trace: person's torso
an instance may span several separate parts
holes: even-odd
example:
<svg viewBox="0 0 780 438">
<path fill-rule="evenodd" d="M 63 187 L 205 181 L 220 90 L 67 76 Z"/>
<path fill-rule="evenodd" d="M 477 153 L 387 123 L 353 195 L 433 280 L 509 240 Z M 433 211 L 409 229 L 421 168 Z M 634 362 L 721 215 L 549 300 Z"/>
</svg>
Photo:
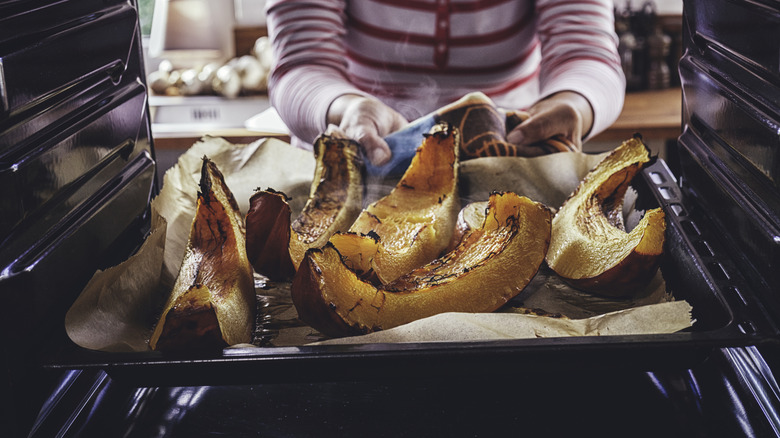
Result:
<svg viewBox="0 0 780 438">
<path fill-rule="evenodd" d="M 361 0 L 348 2 L 346 42 L 351 80 L 362 89 L 389 101 L 413 107 L 399 109 L 406 115 L 424 114 L 471 91 L 481 91 L 492 96 L 499 96 L 526 83 L 534 87 L 538 73 L 539 45 L 535 30 L 533 2 L 509 0 Z"/>
</svg>

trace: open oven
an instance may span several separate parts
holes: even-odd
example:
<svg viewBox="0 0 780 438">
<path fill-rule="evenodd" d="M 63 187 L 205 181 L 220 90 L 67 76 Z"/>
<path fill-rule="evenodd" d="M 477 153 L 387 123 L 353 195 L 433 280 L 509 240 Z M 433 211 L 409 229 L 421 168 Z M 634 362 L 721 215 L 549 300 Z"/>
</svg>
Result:
<svg viewBox="0 0 780 438">
<path fill-rule="evenodd" d="M 679 69 L 683 92 L 683 133 L 668 155 L 643 170 L 635 185 L 646 203 L 663 207 L 667 218 L 667 244 L 662 269 L 670 289 L 693 305 L 694 326 L 673 334 L 554 338 L 458 343 L 379 344 L 226 349 L 217 355 L 168 355 L 156 353 L 106 353 L 79 348 L 65 334 L 64 315 L 94 272 L 123 261 L 139 247 L 150 227 L 150 201 L 158 191 L 136 8 L 130 1 L 41 2 L 0 1 L 0 186 L 2 191 L 0 296 L 7 309 L 2 320 L 2 434 L 13 436 L 314 436 L 333 435 L 428 436 L 493 436 L 502 433 L 602 436 L 780 436 L 780 390 L 773 374 L 778 368 L 780 308 L 780 80 L 780 5 L 768 0 L 693 0 L 684 2 L 683 54 Z"/>
</svg>

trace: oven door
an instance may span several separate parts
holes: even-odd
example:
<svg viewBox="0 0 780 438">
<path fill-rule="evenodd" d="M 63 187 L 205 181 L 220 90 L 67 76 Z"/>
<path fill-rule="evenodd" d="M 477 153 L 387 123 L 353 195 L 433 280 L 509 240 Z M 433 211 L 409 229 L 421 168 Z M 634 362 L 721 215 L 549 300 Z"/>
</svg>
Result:
<svg viewBox="0 0 780 438">
<path fill-rule="evenodd" d="M 4 320 L 4 333 L 30 333 L 29 337 L 3 341 L 10 375 L 2 406 L 31 419 L 32 435 L 135 436 L 193 436 L 225 433 L 297 436 L 389 434 L 493 435 L 507 430 L 641 436 L 767 436 L 778 432 L 778 388 L 772 374 L 777 353 L 777 307 L 773 300 L 778 221 L 772 218 L 772 178 L 746 170 L 763 183 L 746 185 L 755 192 L 742 191 L 741 172 L 719 162 L 707 141 L 722 130 L 704 130 L 692 115 L 708 106 L 698 99 L 700 83 L 714 77 L 709 52 L 700 47 L 702 28 L 715 19 L 699 1 L 685 3 L 692 76 L 683 68 L 687 128 L 668 168 L 662 160 L 643 172 L 643 180 L 655 201 L 667 211 L 674 244 L 666 269 L 677 290 L 696 301 L 700 328 L 667 336 L 581 338 L 461 344 L 234 350 L 212 357 L 172 357 L 156 354 L 102 354 L 73 348 L 63 331 L 63 314 L 92 272 L 130 254 L 146 228 L 148 203 L 155 190 L 154 166 L 145 105 L 135 99 L 143 82 L 135 10 L 124 2 L 83 3 L 95 8 L 92 12 L 52 2 L 43 18 L 13 2 L 3 5 L 0 37 L 3 65 L 2 174 L 16 185 L 2 199 L 9 199 L 11 233 L 4 237 L 2 295 L 24 311 Z M 109 44 L 110 38 L 99 38 L 100 23 L 111 23 L 110 29 L 132 29 L 112 51 L 131 55 L 110 62 L 90 59 L 34 84 L 22 86 L 26 77 L 13 66 L 55 60 L 69 48 Z M 82 172 L 68 184 L 35 180 L 36 175 L 69 175 L 73 167 L 50 168 L 77 154 L 56 155 L 62 146 L 84 152 L 99 144 L 79 165 Z M 94 120 L 115 120 L 112 105 L 128 108 L 129 119 L 80 134 Z M 775 16 L 759 2 L 738 4 L 772 21 Z M 761 218 L 735 233 L 730 217 Z M 62 17 L 79 31 L 66 32 L 55 18 Z M 135 134 L 119 135 L 107 126 L 118 125 Z M 747 246 L 742 236 L 770 238 Z M 60 34 L 79 38 L 62 48 Z M 56 46 L 45 53 L 46 44 L 29 45 L 36 38 Z M 765 102 L 760 114 L 778 115 Z M 49 352 L 34 348 L 46 337 Z M 765 250 L 770 257 L 762 261 L 753 258 Z M 94 140 L 99 132 L 111 138 Z M 17 395 L 27 403 L 16 406 Z M 48 108 L 70 109 L 51 113 Z M 27 391 L 37 386 L 34 398 Z"/>
<path fill-rule="evenodd" d="M 366 379 L 258 384 L 142 387 L 127 386 L 110 378 L 102 371 L 68 371 L 59 390 L 54 392 L 50 402 L 42 410 L 31 438 L 58 436 L 123 436 L 129 438 L 161 437 L 258 436 L 308 437 L 423 436 L 487 437 L 517 433 L 525 436 L 674 437 L 778 437 L 778 387 L 764 352 L 752 347 L 715 350 L 706 363 L 689 369 L 625 370 L 583 370 L 564 373 L 549 371 L 522 373 L 496 362 L 493 374 L 463 373 L 456 378 L 436 377 L 401 379 L 379 375 Z"/>
<path fill-rule="evenodd" d="M 155 163 L 152 149 L 137 11 L 131 1 L 85 1 L 76 2 L 42 1 L 0 1 L 0 206 L 0 297 L 6 310 L 0 321 L 1 377 L 0 382 L 0 413 L 5 431 L 16 437 L 32 423 L 41 404 L 59 384 L 59 373 L 41 371 L 41 345 L 62 331 L 64 312 L 96 269 L 106 268 L 124 259 L 142 241 L 149 224 L 149 202 L 156 189 Z"/>
</svg>

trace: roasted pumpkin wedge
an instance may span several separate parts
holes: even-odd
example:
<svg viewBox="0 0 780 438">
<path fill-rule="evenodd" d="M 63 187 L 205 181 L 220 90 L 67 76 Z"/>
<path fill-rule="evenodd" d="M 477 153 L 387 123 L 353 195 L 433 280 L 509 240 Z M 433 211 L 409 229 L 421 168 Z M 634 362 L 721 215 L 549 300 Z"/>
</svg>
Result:
<svg viewBox="0 0 780 438">
<path fill-rule="evenodd" d="M 556 214 L 553 223 L 552 240 L 546 260 L 550 268 L 571 285 L 582 290 L 602 295 L 619 297 L 629 295 L 643 288 L 656 273 L 663 250 L 665 235 L 665 216 L 660 208 L 648 210 L 639 222 L 630 232 L 626 232 L 622 217 L 624 197 L 632 179 L 649 160 L 649 150 L 638 136 L 624 142 L 590 171 Z"/>
<path fill-rule="evenodd" d="M 373 266 L 374 257 L 378 251 L 379 239 L 375 233 L 361 234 L 350 232 L 336 233 L 330 238 L 330 243 L 337 248 L 342 255 L 345 263 L 347 267 L 363 278 L 371 281 L 377 284 L 381 283 L 376 277 Z"/>
<path fill-rule="evenodd" d="M 460 133 L 448 124 L 440 124 L 433 127 L 423 140 L 405 173 L 389 194 L 371 204 L 362 211 L 350 228 L 350 232 L 358 234 L 373 234 L 378 240 L 375 254 L 353 254 L 344 248 L 340 248 L 346 258 L 359 257 L 363 260 L 358 263 L 369 263 L 380 283 L 388 283 L 436 258 L 445 250 L 451 239 L 460 206 L 458 192 Z"/>
<path fill-rule="evenodd" d="M 256 271 L 274 280 L 290 279 L 308 247 L 321 247 L 335 232 L 347 230 L 362 210 L 363 194 L 363 176 L 364 168 L 358 145 L 355 141 L 322 134 L 313 145 L 316 164 L 309 197 L 300 214 L 293 221 L 286 195 L 270 189 L 256 192 L 250 199 L 250 209 L 247 215 L 247 247 L 252 264 Z"/>
<path fill-rule="evenodd" d="M 295 272 L 295 268 L 289 252 L 292 231 L 290 226 L 291 212 L 287 196 L 283 193 L 271 189 L 256 191 L 250 198 L 250 207 L 246 217 L 247 237 L 246 248 L 249 259 L 255 271 L 266 276 L 273 281 L 282 281 L 292 278 Z"/>
<path fill-rule="evenodd" d="M 334 233 L 347 230 L 361 213 L 364 189 L 363 178 L 364 167 L 359 144 L 352 140 L 324 135 L 317 140 L 315 147 L 315 155 L 317 162 L 310 196 L 301 213 L 292 223 L 292 237 L 290 243 L 290 254 L 296 268 L 300 263 L 307 249 L 324 245 Z"/>
<path fill-rule="evenodd" d="M 182 264 L 173 288 L 149 342 L 151 349 L 160 351 L 216 349 L 235 344 L 251 342 L 255 318 L 256 301 L 252 272 L 245 250 L 245 233 L 243 219 L 233 195 L 225 183 L 223 176 L 215 164 L 204 156 L 202 166 L 196 210 Z"/>
<path fill-rule="evenodd" d="M 480 227 L 485 217 L 488 201 L 476 201 L 468 204 L 462 208 L 458 214 L 454 231 L 449 245 L 447 249 L 447 253 L 456 247 L 467 233 L 476 228 Z"/>
<path fill-rule="evenodd" d="M 397 326 L 425 317 L 445 312 L 490 312 L 497 309 L 519 293 L 534 277 L 544 259 L 550 240 L 552 214 L 546 206 L 510 192 L 491 194 L 485 219 L 479 228 L 471 230 L 451 252 L 384 285 L 377 286 L 360 278 L 356 272 L 350 269 L 335 246 L 330 242 L 320 249 L 312 249 L 308 251 L 293 281 L 291 288 L 292 299 L 301 320 L 323 333 L 332 336 L 365 333 Z"/>
</svg>

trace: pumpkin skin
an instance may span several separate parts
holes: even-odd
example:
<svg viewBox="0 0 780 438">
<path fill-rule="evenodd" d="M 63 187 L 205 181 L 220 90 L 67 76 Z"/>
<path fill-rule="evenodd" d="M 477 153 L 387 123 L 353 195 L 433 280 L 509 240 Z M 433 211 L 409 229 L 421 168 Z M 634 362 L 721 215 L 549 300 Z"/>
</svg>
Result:
<svg viewBox="0 0 780 438">
<path fill-rule="evenodd" d="M 369 205 L 363 210 L 349 229 L 350 233 L 373 236 L 377 241 L 374 253 L 354 253 L 344 248 L 339 249 L 346 258 L 357 257 L 363 259 L 358 264 L 368 263 L 379 282 L 386 284 L 436 258 L 444 251 L 451 240 L 460 205 L 458 190 L 460 137 L 459 131 L 447 124 L 440 124 L 433 127 L 423 140 L 405 173 L 389 194 Z"/>
<path fill-rule="evenodd" d="M 358 143 L 352 140 L 323 135 L 317 141 L 315 147 L 315 155 L 317 162 L 310 196 L 301 213 L 291 224 L 292 236 L 290 243 L 290 253 L 294 266 L 298 267 L 307 249 L 314 247 L 321 247 L 337 232 L 345 231 L 351 226 L 362 210 L 364 187 L 364 164 Z"/>
<path fill-rule="evenodd" d="M 295 272 L 295 267 L 290 256 L 289 250 L 292 232 L 290 224 L 291 212 L 287 196 L 283 193 L 270 189 L 255 192 L 250 199 L 250 207 L 246 217 L 247 237 L 246 247 L 248 256 L 255 271 L 267 277 L 273 281 L 282 281 L 292 278 Z"/>
<path fill-rule="evenodd" d="M 454 231 L 450 243 L 447 248 L 447 252 L 448 252 L 455 248 L 470 230 L 480 227 L 482 222 L 484 221 L 488 203 L 487 201 L 475 201 L 477 202 L 472 202 L 463 207 L 458 214 Z"/>
<path fill-rule="evenodd" d="M 272 189 L 257 191 L 250 199 L 250 209 L 247 215 L 247 250 L 255 270 L 275 281 L 282 281 L 291 279 L 306 250 L 312 247 L 320 247 L 335 233 L 349 228 L 362 210 L 364 186 L 364 165 L 358 142 L 323 134 L 317 140 L 314 145 L 316 164 L 309 197 L 298 217 L 292 219 L 287 195 Z"/>
<path fill-rule="evenodd" d="M 622 218 L 623 199 L 632 179 L 650 159 L 648 149 L 638 136 L 624 142 L 589 172 L 555 215 L 550 248 L 546 258 L 547 264 L 562 278 L 574 287 L 595 294 L 617 297 L 624 297 L 643 289 L 656 273 L 660 262 L 665 238 L 665 216 L 660 208 L 648 210 L 633 230 L 626 233 Z"/>
<path fill-rule="evenodd" d="M 493 312 L 523 290 L 535 275 L 544 260 L 550 242 L 552 213 L 546 206 L 509 192 L 491 194 L 485 219 L 481 227 L 469 231 L 455 248 L 445 255 L 386 284 L 376 285 L 363 279 L 347 265 L 336 247 L 331 242 L 319 249 L 309 249 L 291 285 L 292 298 L 300 319 L 326 335 L 337 336 L 365 333 L 394 327 L 422 318 L 445 312 Z"/>
<path fill-rule="evenodd" d="M 204 157 L 202 168 L 195 216 L 192 223 L 183 261 L 172 291 L 150 339 L 150 349 L 164 351 L 218 349 L 231 345 L 251 342 L 255 317 L 256 302 L 252 270 L 245 249 L 245 233 L 243 219 L 233 195 L 225 183 L 223 176 L 214 163 Z"/>
</svg>

